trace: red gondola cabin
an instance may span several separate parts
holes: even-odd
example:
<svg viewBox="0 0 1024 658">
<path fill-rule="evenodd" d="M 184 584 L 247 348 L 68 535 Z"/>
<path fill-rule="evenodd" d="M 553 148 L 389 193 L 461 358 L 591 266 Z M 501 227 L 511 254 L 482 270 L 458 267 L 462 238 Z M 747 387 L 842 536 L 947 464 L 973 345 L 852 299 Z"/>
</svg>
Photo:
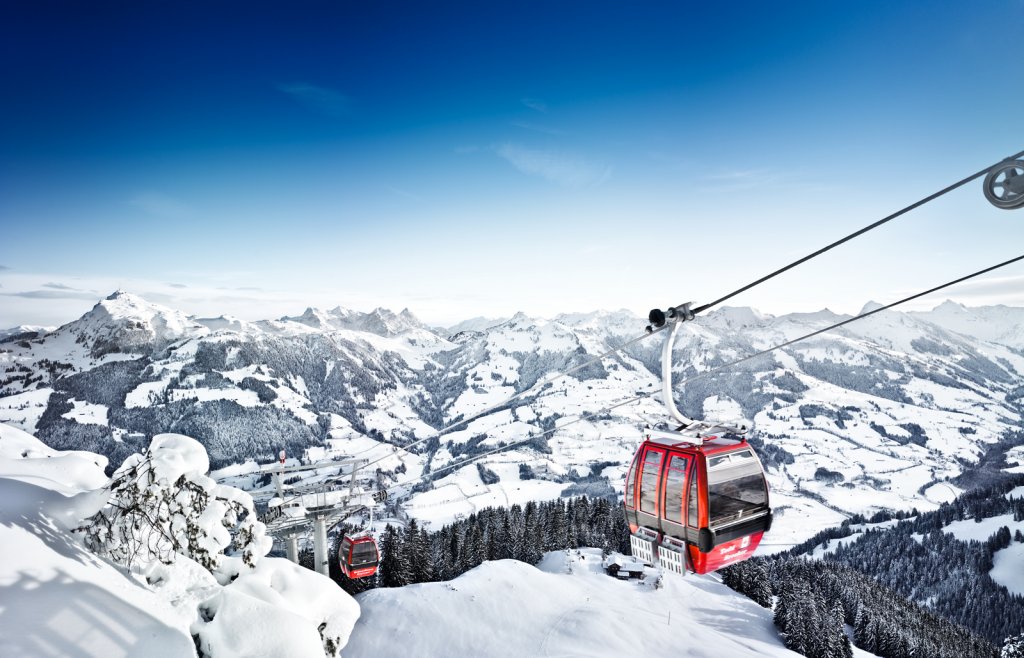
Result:
<svg viewBox="0 0 1024 658">
<path fill-rule="evenodd" d="M 766 479 L 760 462 L 750 445 L 742 438 L 731 439 L 715 437 L 693 442 L 675 433 L 650 431 L 639 448 L 628 472 L 625 487 L 625 510 L 631 533 L 631 545 L 634 555 L 651 563 L 660 563 L 665 569 L 679 573 L 687 571 L 704 574 L 751 557 L 772 521 Z"/>
<path fill-rule="evenodd" d="M 379 551 L 373 538 L 369 536 L 351 537 L 345 536 L 339 546 L 339 561 L 341 570 L 347 578 L 354 579 L 369 577 L 376 573 L 379 560 Z"/>
</svg>

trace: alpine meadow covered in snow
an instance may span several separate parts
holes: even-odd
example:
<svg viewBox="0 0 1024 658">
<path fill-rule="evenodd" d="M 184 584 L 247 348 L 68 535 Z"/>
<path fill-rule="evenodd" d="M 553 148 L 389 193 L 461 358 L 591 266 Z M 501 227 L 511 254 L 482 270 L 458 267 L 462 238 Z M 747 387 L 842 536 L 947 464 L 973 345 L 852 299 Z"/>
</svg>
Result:
<svg viewBox="0 0 1024 658">
<path fill-rule="evenodd" d="M 397 658 L 683 656 L 714 658 L 1024 658 L 1024 150 L 1013 110 L 1024 106 L 1017 78 L 1024 3 L 813 2 L 371 2 L 84 3 L 42 0 L 0 5 L 0 632 L 0 658 Z"/>
</svg>

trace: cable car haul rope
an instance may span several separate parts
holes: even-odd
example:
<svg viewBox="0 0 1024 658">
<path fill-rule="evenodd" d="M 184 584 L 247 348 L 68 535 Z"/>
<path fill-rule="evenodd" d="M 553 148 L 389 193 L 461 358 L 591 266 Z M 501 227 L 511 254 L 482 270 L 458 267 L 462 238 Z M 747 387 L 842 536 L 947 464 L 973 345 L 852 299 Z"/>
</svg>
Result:
<svg viewBox="0 0 1024 658">
<path fill-rule="evenodd" d="M 633 554 L 668 571 L 706 573 L 750 557 L 771 525 L 772 515 L 763 468 L 751 445 L 742 437 L 747 428 L 687 419 L 676 407 L 673 396 L 671 357 L 674 340 L 682 323 L 693 320 L 695 316 L 971 182 L 982 177 L 984 197 L 998 209 L 1024 208 L 1024 151 L 989 166 L 708 303 L 696 306 L 691 302 L 649 312 L 649 324 L 643 334 L 571 368 L 548 375 L 539 382 L 475 414 L 460 419 L 403 447 L 392 445 L 393 452 L 363 464 L 360 471 L 422 444 L 503 409 L 530 394 L 535 397 L 522 406 L 536 403 L 555 382 L 617 354 L 664 329 L 671 328 L 662 352 L 662 395 L 673 424 L 669 427 L 648 428 L 627 472 L 624 500 Z M 736 360 L 696 374 L 677 383 L 682 385 L 717 373 L 908 302 L 1024 260 L 1020 255 Z M 392 485 L 387 490 L 404 492 L 406 487 L 492 455 L 534 442 L 575 424 L 597 418 L 613 410 L 639 401 L 655 393 L 647 391 L 516 441 Z M 342 569 L 352 578 L 376 568 L 372 538 L 346 539 L 348 548 Z M 365 555 L 366 571 L 358 570 L 360 549 Z"/>
</svg>

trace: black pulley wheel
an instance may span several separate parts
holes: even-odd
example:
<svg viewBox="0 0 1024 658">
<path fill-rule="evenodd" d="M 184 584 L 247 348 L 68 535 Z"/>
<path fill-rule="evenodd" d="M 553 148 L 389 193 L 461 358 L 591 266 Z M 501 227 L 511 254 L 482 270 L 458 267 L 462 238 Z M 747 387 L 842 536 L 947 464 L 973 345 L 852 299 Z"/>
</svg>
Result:
<svg viewBox="0 0 1024 658">
<path fill-rule="evenodd" d="M 1002 162 L 992 168 L 986 176 L 983 183 L 983 191 L 988 201 L 998 208 L 1007 209 L 1015 209 L 1024 207 L 1024 160 Z"/>
</svg>

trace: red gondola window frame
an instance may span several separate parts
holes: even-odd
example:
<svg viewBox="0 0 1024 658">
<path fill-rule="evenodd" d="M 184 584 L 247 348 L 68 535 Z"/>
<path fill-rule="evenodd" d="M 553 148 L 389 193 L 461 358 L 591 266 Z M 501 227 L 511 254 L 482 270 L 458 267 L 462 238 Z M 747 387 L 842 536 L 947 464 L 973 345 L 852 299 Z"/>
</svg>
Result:
<svg viewBox="0 0 1024 658">
<path fill-rule="evenodd" d="M 638 467 L 640 459 L 640 451 L 634 457 L 627 473 L 624 498 L 625 506 L 631 510 L 636 508 L 637 504 L 637 498 L 636 479 Z"/>
<path fill-rule="evenodd" d="M 686 511 L 686 504 L 688 485 L 688 475 L 691 459 L 684 455 L 670 453 L 667 467 L 665 471 L 662 504 L 664 519 L 672 523 L 683 524 Z M 678 495 L 678 499 L 670 501 L 670 493 Z"/>
<path fill-rule="evenodd" d="M 660 477 L 665 461 L 666 451 L 662 449 L 649 447 L 645 453 L 642 465 L 639 469 L 638 503 L 640 511 L 644 513 L 659 516 L 659 503 L 661 494 Z M 654 488 L 649 488 L 652 481 Z M 656 460 L 651 459 L 656 455 Z M 645 507 L 649 503 L 651 507 Z"/>
<path fill-rule="evenodd" d="M 699 510 L 699 497 L 700 499 L 698 484 L 699 479 L 698 474 L 698 465 L 694 463 L 688 488 L 689 492 L 687 496 L 687 527 L 696 528 L 700 527 Z"/>
</svg>

